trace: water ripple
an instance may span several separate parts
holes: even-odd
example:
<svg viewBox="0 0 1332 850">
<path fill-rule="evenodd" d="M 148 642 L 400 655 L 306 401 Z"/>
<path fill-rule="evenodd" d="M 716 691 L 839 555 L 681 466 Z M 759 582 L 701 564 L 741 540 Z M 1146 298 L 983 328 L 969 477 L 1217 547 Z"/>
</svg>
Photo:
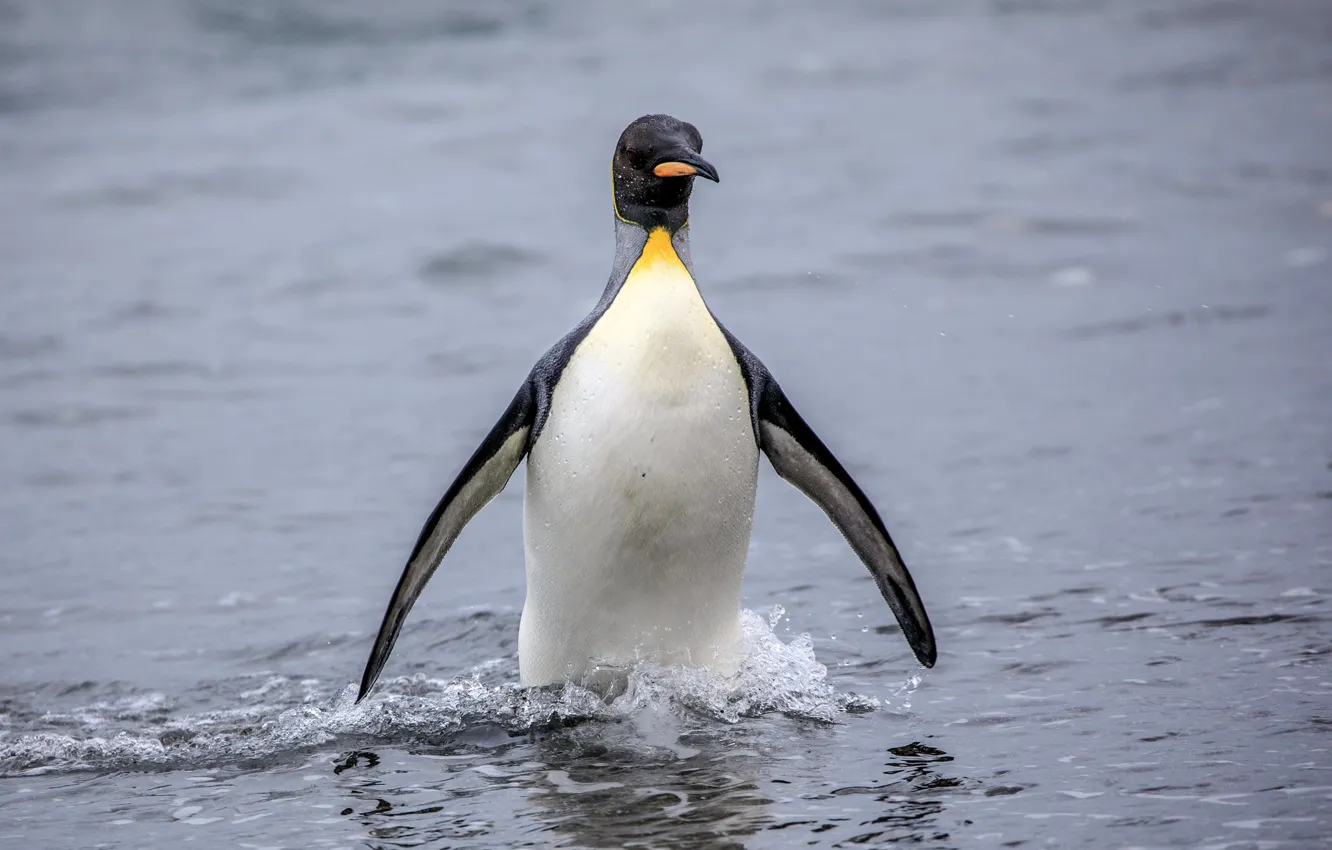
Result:
<svg viewBox="0 0 1332 850">
<path fill-rule="evenodd" d="M 346 685 L 330 696 L 323 681 L 272 675 L 231 695 L 232 707 L 178 716 L 171 708 L 172 700 L 162 693 L 128 694 L 57 712 L 6 710 L 27 717 L 30 730 L 19 734 L 0 732 L 0 777 L 84 770 L 181 769 L 260 759 L 280 760 L 302 750 L 339 741 L 438 742 L 489 727 L 514 735 L 584 723 L 620 721 L 653 709 L 730 725 L 771 713 L 803 720 L 834 723 L 848 714 L 875 710 L 880 700 L 839 691 L 827 681 L 827 669 L 816 660 L 808 634 L 783 644 L 763 617 L 745 611 L 744 630 L 751 651 L 737 675 L 728 678 L 705 670 L 644 665 L 629 672 L 624 690 L 610 699 L 576 685 L 529 689 L 510 682 L 487 684 L 484 669 L 451 681 L 418 675 L 390 680 L 366 701 L 356 705 L 354 685 Z M 301 651 L 302 643 L 273 652 L 274 658 Z M 917 680 L 911 680 L 904 691 L 908 697 Z"/>
</svg>

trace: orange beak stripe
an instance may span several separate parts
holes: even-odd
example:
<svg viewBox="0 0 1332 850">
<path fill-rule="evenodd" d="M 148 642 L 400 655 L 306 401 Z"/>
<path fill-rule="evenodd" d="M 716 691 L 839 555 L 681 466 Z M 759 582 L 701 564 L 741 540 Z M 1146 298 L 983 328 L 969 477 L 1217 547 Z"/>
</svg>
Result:
<svg viewBox="0 0 1332 850">
<path fill-rule="evenodd" d="M 680 162 L 665 162 L 658 165 L 653 169 L 653 173 L 658 177 L 676 177 L 691 176 L 697 174 L 697 170 L 694 166 Z"/>
</svg>

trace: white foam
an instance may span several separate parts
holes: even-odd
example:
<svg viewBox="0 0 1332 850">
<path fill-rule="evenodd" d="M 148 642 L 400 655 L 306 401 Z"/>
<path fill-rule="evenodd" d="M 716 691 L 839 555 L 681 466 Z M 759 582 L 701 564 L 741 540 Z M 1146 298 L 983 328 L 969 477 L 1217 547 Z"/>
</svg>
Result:
<svg viewBox="0 0 1332 850">
<path fill-rule="evenodd" d="M 347 684 L 330 697 L 315 680 L 294 681 L 260 672 L 260 685 L 236 690 L 235 708 L 172 717 L 162 694 L 139 695 L 42 718 L 41 728 L 21 735 L 0 731 L 0 777 L 92 769 L 186 768 L 275 756 L 329 743 L 341 737 L 365 737 L 394 741 L 421 739 L 436 741 L 467 729 L 494 726 L 514 733 L 554 727 L 573 721 L 620 720 L 652 708 L 728 724 L 769 713 L 831 723 L 846 715 L 881 708 L 880 699 L 841 692 L 827 681 L 827 668 L 816 660 L 808 634 L 783 643 L 772 630 L 784 613 L 777 607 L 767 619 L 746 610 L 742 626 L 750 652 L 733 677 L 696 669 L 644 665 L 629 671 L 624 691 L 609 701 L 583 687 L 525 689 L 514 683 L 486 684 L 480 670 L 467 677 L 445 681 L 420 675 L 389 680 L 361 704 L 354 703 L 355 687 Z M 894 709 L 906 710 L 920 678 L 912 676 L 890 697 Z"/>
</svg>

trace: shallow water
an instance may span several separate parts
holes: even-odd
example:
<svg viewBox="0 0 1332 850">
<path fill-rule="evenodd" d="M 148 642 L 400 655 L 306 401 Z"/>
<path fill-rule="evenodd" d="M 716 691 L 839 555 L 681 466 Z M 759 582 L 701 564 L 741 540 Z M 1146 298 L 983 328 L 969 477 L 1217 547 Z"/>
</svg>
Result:
<svg viewBox="0 0 1332 850">
<path fill-rule="evenodd" d="M 1332 15 L 1319 0 L 957 3 L 713 4 L 702 18 L 655 4 L 360 4 L 354 3 L 2 2 L 0 7 L 0 845 L 7 847 L 802 846 L 1317 847 L 1332 830 L 1332 646 L 1326 605 L 1332 584 Z M 692 251 L 709 304 L 759 356 L 880 507 L 912 567 L 939 634 L 939 666 L 919 671 L 870 579 L 819 512 L 764 468 L 745 595 L 753 656 L 738 680 L 646 669 L 609 705 L 577 689 L 525 692 L 515 687 L 522 487 L 513 486 L 474 521 L 415 610 L 378 691 L 358 708 L 349 694 L 417 526 L 534 362 L 600 295 L 612 250 L 605 164 L 614 137 L 633 116 L 661 109 L 697 123 L 723 179 L 696 192 Z"/>
</svg>

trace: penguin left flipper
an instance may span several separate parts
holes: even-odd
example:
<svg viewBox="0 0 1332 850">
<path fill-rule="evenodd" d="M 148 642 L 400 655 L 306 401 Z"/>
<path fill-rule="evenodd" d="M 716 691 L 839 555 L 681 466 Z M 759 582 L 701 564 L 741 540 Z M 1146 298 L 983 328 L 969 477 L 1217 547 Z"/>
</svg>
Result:
<svg viewBox="0 0 1332 850">
<path fill-rule="evenodd" d="M 732 334 L 723 328 L 749 387 L 755 431 L 760 446 L 779 475 L 817 504 L 835 525 L 870 572 L 880 592 L 893 611 L 917 660 L 926 667 L 933 667 L 937 659 L 937 648 L 930 620 L 909 571 L 877 511 L 855 481 L 794 408 L 769 370 Z"/>
<path fill-rule="evenodd" d="M 364 698 L 379 676 L 390 654 L 408 613 L 438 565 L 465 525 L 504 488 L 529 448 L 529 436 L 537 417 L 539 388 L 530 376 L 498 421 L 466 464 L 426 521 L 389 603 L 361 681 L 357 702 Z"/>
</svg>

